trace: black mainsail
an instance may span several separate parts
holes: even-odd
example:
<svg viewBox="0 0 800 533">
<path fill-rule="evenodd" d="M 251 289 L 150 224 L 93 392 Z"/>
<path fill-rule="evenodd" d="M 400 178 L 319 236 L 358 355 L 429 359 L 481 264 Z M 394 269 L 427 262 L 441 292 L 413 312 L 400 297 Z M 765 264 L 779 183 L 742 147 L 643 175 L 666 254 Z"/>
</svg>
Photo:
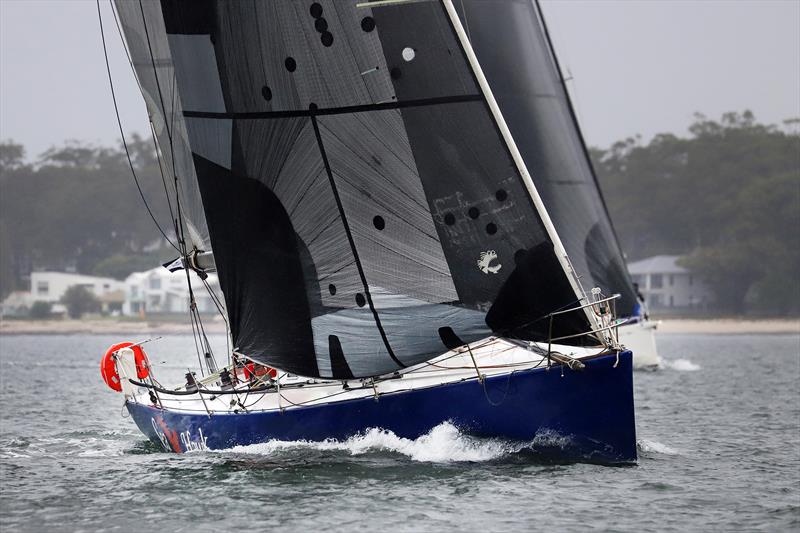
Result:
<svg viewBox="0 0 800 533">
<path fill-rule="evenodd" d="M 236 350 L 256 360 L 300 375 L 342 378 L 374 376 L 419 363 L 442 353 L 449 341 L 470 342 L 495 334 L 529 341 L 574 335 L 568 342 L 593 345 L 594 320 L 585 308 L 559 316 L 549 331 L 548 313 L 577 305 L 583 295 L 566 262 L 563 251 L 477 66 L 451 2 L 385 2 L 265 0 L 202 0 L 116 1 L 130 53 L 168 166 L 176 173 L 188 231 L 195 249 L 213 250 Z"/>
<path fill-rule="evenodd" d="M 551 47 L 542 15 L 534 0 L 462 0 L 456 4 L 470 40 L 510 129 L 574 266 L 585 286 L 600 287 L 607 293 L 617 292 L 622 296 L 617 302 L 618 315 L 631 316 L 637 301 L 629 273 L 571 104 L 554 51 Z"/>
</svg>

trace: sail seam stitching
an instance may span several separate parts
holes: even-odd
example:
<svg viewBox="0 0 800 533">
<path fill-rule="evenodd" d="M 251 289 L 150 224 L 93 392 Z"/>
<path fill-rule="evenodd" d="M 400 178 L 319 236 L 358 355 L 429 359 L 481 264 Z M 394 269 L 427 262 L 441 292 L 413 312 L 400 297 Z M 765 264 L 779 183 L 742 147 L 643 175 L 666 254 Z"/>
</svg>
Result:
<svg viewBox="0 0 800 533">
<path fill-rule="evenodd" d="M 307 117 L 346 114 L 370 111 L 392 110 L 413 107 L 420 107 L 454 103 L 477 102 L 483 101 L 481 95 L 461 95 L 440 97 L 394 102 L 325 108 L 319 108 L 313 111 L 309 110 L 295 110 L 248 112 L 212 112 L 184 110 L 183 115 L 187 118 L 225 119 L 259 119 L 280 118 Z"/>
</svg>

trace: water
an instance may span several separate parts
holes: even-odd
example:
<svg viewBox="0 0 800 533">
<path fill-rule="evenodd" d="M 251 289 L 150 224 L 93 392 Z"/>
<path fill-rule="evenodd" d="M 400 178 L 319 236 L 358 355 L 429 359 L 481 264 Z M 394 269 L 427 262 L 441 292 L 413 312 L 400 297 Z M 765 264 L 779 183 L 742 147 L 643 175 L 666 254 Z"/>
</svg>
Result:
<svg viewBox="0 0 800 533">
<path fill-rule="evenodd" d="M 130 419 L 122 417 L 120 396 L 107 389 L 99 377 L 99 356 L 117 337 L 91 336 L 0 336 L 0 526 L 3 531 L 128 531 L 136 529 L 172 531 L 259 530 L 280 526 L 291 531 L 324 530 L 552 530 L 754 530 L 782 531 L 800 528 L 800 338 L 796 335 L 743 336 L 661 335 L 660 350 L 668 361 L 665 370 L 635 373 L 640 463 L 632 467 L 542 463 L 520 443 L 471 438 L 446 423 L 414 441 L 376 430 L 340 443 L 275 442 L 223 451 L 170 455 L 145 441 Z M 195 358 L 190 337 L 174 336 L 147 347 L 154 363 L 177 353 L 160 373 L 179 379 Z"/>
</svg>

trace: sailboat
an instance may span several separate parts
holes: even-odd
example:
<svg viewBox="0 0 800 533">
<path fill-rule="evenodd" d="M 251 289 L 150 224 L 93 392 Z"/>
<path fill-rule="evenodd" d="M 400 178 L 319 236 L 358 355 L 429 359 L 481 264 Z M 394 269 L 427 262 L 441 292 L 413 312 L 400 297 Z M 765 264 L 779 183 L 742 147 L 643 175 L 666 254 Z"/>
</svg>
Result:
<svg viewBox="0 0 800 533">
<path fill-rule="evenodd" d="M 110 347 L 101 364 L 106 383 L 124 394 L 126 408 L 141 431 L 156 444 L 175 452 L 225 448 L 268 441 L 343 439 L 375 427 L 414 439 L 447 422 L 472 435 L 525 441 L 559 457 L 606 462 L 636 461 L 631 352 L 620 345 L 614 309 L 618 296 L 593 286 L 588 295 L 541 197 L 522 152 L 471 42 L 470 31 L 451 0 L 185 2 L 180 0 L 118 1 L 116 7 L 128 52 L 148 108 L 163 163 L 181 266 L 202 277 L 215 270 L 225 299 L 219 303 L 233 343 L 225 365 L 218 365 L 192 301 L 189 306 L 199 339 L 200 374 L 187 372 L 185 384 L 169 388 L 158 381 L 141 344 L 124 343 Z"/>
<path fill-rule="evenodd" d="M 480 0 L 465 0 L 457 3 L 459 15 L 509 128 L 576 271 L 585 284 L 621 294 L 615 305 L 619 316 L 629 318 L 619 331 L 621 342 L 633 351 L 635 368 L 654 368 L 660 364 L 654 335 L 657 323 L 647 319 L 644 302 L 633 283 L 590 158 L 538 0 L 529 2 L 488 2 Z"/>
</svg>

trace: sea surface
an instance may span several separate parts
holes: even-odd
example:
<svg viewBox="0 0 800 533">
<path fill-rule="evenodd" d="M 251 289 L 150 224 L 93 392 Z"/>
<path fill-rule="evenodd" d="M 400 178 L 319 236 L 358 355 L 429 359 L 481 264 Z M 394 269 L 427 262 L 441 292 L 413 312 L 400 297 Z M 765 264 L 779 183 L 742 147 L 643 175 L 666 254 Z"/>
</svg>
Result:
<svg viewBox="0 0 800 533">
<path fill-rule="evenodd" d="M 375 430 L 339 443 L 275 442 L 229 450 L 172 455 L 149 443 L 122 410 L 122 397 L 108 389 L 100 378 L 99 361 L 107 346 L 122 339 L 106 336 L 0 335 L 0 531 L 265 531 L 277 528 L 288 531 L 619 531 L 800 530 L 800 335 L 693 335 L 663 334 L 658 338 L 665 369 L 634 373 L 640 460 L 636 466 L 617 467 L 577 463 L 542 463 L 523 443 L 473 438 L 446 423 L 413 441 Z M 146 345 L 152 362 L 164 364 L 158 375 L 178 380 L 196 358 L 191 336 L 170 336 Z"/>
</svg>

